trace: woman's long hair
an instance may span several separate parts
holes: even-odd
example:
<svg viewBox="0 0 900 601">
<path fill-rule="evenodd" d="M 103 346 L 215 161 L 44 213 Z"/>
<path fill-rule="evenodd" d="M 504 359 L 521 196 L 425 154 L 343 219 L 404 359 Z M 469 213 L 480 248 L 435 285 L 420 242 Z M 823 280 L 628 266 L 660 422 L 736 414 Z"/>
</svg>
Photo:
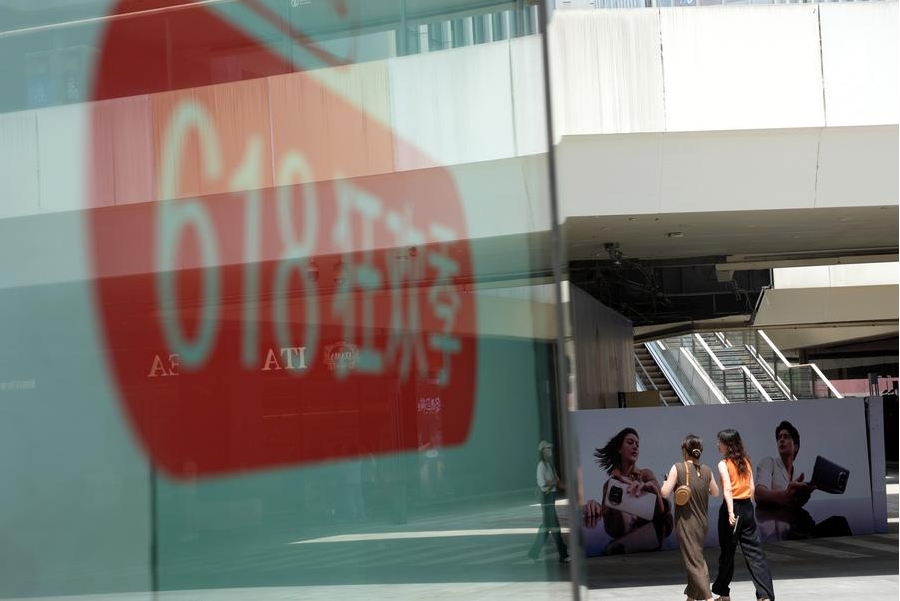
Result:
<svg viewBox="0 0 900 601">
<path fill-rule="evenodd" d="M 746 453 L 739 432 L 733 429 L 727 429 L 720 431 L 717 435 L 718 439 L 726 446 L 725 459 L 732 461 L 739 473 L 743 474 L 749 470 L 748 465 L 750 458 Z"/>
<path fill-rule="evenodd" d="M 700 465 L 700 457 L 703 451 L 703 443 L 701 438 L 694 434 L 689 434 L 683 438 L 682 449 L 686 456 L 691 457 L 696 464 Z"/>
<path fill-rule="evenodd" d="M 599 465 L 610 475 L 614 468 L 621 466 L 621 456 L 619 452 L 624 440 L 627 435 L 631 434 L 638 438 L 640 438 L 636 430 L 630 427 L 626 427 L 610 439 L 604 447 L 595 449 L 594 456 Z"/>
</svg>

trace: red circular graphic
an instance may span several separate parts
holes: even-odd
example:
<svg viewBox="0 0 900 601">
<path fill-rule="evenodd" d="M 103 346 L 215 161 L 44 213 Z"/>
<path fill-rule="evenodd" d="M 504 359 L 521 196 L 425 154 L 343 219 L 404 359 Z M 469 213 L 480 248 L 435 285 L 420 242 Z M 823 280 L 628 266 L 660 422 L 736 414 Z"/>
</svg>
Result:
<svg viewBox="0 0 900 601">
<path fill-rule="evenodd" d="M 153 461 L 173 477 L 215 475 L 376 452 L 459 444 L 467 438 L 473 415 L 477 360 L 476 317 L 473 296 L 462 291 L 473 271 L 463 208 L 451 175 L 440 166 L 399 172 L 394 157 L 411 157 L 415 165 L 429 162 L 395 134 L 379 118 L 359 108 L 360 101 L 334 89 L 334 78 L 350 81 L 368 69 L 386 69 L 385 64 L 329 67 L 329 86 L 318 71 L 303 71 L 302 56 L 318 66 L 342 63 L 315 46 L 304 33 L 257 2 L 227 3 L 229 13 L 210 5 L 185 6 L 185 1 L 133 1 L 119 2 L 105 33 L 94 83 L 91 125 L 91 205 L 88 212 L 97 308 L 109 369 L 127 417 Z M 243 31 L 241 10 L 289 38 L 291 54 L 285 54 L 260 31 Z M 345 2 L 334 3 L 335 15 L 350 19 Z M 364 92 L 387 97 L 387 86 Z"/>
</svg>

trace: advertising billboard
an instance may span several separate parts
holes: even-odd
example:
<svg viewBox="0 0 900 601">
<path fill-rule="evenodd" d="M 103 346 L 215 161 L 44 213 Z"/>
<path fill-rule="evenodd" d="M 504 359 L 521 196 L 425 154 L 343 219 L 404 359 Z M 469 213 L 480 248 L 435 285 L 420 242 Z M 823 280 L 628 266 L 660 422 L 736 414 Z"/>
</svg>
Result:
<svg viewBox="0 0 900 601">
<path fill-rule="evenodd" d="M 648 490 L 637 496 L 628 495 L 628 478 L 635 477 L 661 485 L 673 464 L 682 461 L 681 442 L 690 433 L 702 437 L 705 449 L 700 459 L 717 473 L 717 432 L 729 427 L 738 430 L 754 467 L 756 512 L 761 540 L 771 541 L 874 533 L 878 527 L 873 509 L 871 472 L 878 473 L 869 461 L 885 462 L 883 457 L 870 459 L 865 398 L 842 398 L 789 402 L 577 411 L 573 420 L 583 481 L 582 506 L 594 501 L 603 507 L 602 516 L 585 519 L 582 529 L 587 556 L 677 548 L 678 543 L 673 532 L 673 499 L 660 499 Z M 706 546 L 717 546 L 716 519 L 722 500 L 721 492 L 718 498 L 710 498 L 708 513 L 710 527 L 705 542 Z M 791 486 L 804 491 L 795 502 L 778 502 L 785 494 L 770 495 L 768 503 L 760 485 L 777 492 Z M 786 443 L 778 444 L 788 430 L 796 436 L 791 473 L 786 475 Z M 617 459 L 602 461 L 609 453 Z"/>
</svg>

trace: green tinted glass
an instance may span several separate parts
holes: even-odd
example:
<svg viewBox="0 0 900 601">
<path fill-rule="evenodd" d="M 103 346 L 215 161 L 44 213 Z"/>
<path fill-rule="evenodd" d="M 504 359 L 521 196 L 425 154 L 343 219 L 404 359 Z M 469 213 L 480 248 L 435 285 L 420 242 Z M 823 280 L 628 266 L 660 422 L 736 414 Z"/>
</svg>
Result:
<svg viewBox="0 0 900 601">
<path fill-rule="evenodd" d="M 8 492 L 0 501 L 4 548 L 0 569 L 1 597 L 192 591 L 186 597 L 425 597 L 450 593 L 484 599 L 517 588 L 553 598 L 569 595 L 571 574 L 554 519 L 570 544 L 560 436 L 557 278 L 544 67 L 542 5 L 532 2 L 303 0 L 81 2 L 4 2 L 0 8 L 0 61 L 6 84 L 0 88 L 0 311 L 7 331 L 0 345 L 2 471 Z M 551 442 L 555 455 L 538 449 L 541 439 Z"/>
</svg>

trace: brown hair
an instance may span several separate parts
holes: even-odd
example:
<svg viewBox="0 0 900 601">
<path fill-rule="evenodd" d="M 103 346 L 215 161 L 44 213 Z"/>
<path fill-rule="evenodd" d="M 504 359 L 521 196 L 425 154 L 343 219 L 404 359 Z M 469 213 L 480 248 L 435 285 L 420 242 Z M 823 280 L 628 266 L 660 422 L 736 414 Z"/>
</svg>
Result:
<svg viewBox="0 0 900 601">
<path fill-rule="evenodd" d="M 694 434 L 689 434 L 683 438 L 682 449 L 686 455 L 693 458 L 698 463 L 703 451 L 703 443 L 701 438 Z"/>
<path fill-rule="evenodd" d="M 725 459 L 732 461 L 739 473 L 743 474 L 749 470 L 748 466 L 750 459 L 744 449 L 741 437 L 738 431 L 731 429 L 726 429 L 719 432 L 717 436 L 719 441 L 721 441 L 726 447 Z"/>
<path fill-rule="evenodd" d="M 608 473 L 612 473 L 613 469 L 621 466 L 621 456 L 619 452 L 626 436 L 631 434 L 639 439 L 640 438 L 636 430 L 630 427 L 626 427 L 609 440 L 604 447 L 595 449 L 594 455 L 597 461 Z"/>
</svg>

